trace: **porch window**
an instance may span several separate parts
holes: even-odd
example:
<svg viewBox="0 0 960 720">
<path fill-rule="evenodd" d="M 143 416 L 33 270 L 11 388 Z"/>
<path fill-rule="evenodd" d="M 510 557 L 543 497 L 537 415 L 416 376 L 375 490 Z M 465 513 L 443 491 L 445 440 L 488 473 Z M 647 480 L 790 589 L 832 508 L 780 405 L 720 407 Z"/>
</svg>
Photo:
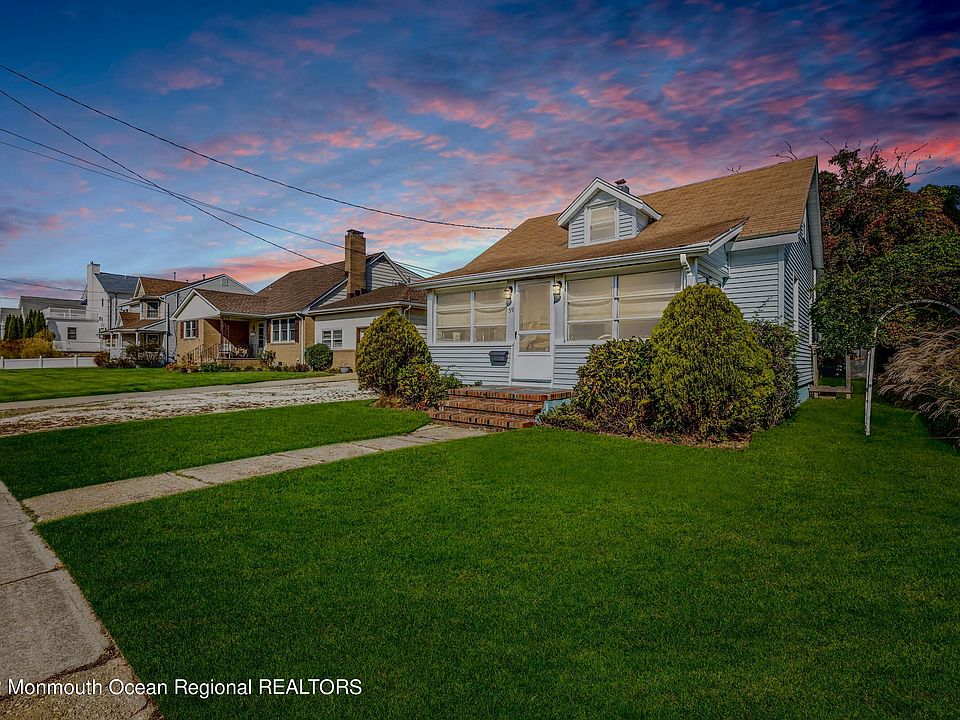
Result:
<svg viewBox="0 0 960 720">
<path fill-rule="evenodd" d="M 622 339 L 634 337 L 641 338 L 648 338 L 670 300 L 680 291 L 680 273 L 675 271 L 664 271 L 622 275 L 617 278 L 618 293 L 618 337 Z"/>
<path fill-rule="evenodd" d="M 598 242 L 604 242 L 614 240 L 616 235 L 616 206 L 612 204 L 595 207 L 588 209 L 589 223 L 589 242 L 593 243 Z"/>
<path fill-rule="evenodd" d="M 456 342 L 505 343 L 507 334 L 507 309 L 503 286 L 469 291 L 436 294 L 435 329 L 436 342 Z"/>
<path fill-rule="evenodd" d="M 436 342 L 469 342 L 471 338 L 471 302 L 472 292 L 443 293 L 436 296 Z"/>
<path fill-rule="evenodd" d="M 332 349 L 343 348 L 343 333 L 342 329 L 337 329 L 335 330 L 322 330 L 321 335 L 321 342 Z"/>
<path fill-rule="evenodd" d="M 572 280 L 568 282 L 567 299 L 567 341 L 585 341 L 608 340 L 613 338 L 613 277 L 608 276 L 595 278 Z"/>
<path fill-rule="evenodd" d="M 272 333 L 272 342 L 277 343 L 295 342 L 297 340 L 296 333 L 296 318 L 280 318 L 271 321 Z"/>
<path fill-rule="evenodd" d="M 159 318 L 159 301 L 151 301 L 145 303 L 146 311 L 146 318 Z"/>
<path fill-rule="evenodd" d="M 182 321 L 182 337 L 185 339 L 195 339 L 197 336 L 198 324 L 197 320 Z"/>
<path fill-rule="evenodd" d="M 77 328 L 67 326 L 67 340 L 77 340 Z"/>
</svg>

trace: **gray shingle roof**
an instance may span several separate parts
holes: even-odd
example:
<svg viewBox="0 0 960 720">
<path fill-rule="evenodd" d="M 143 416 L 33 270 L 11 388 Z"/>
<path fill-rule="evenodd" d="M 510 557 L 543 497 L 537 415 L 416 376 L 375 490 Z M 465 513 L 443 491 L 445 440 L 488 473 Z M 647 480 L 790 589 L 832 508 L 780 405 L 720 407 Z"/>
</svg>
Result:
<svg viewBox="0 0 960 720">
<path fill-rule="evenodd" d="M 95 274 L 98 280 L 105 291 L 109 293 L 133 294 L 137 286 L 139 276 L 122 275 L 110 273 L 101 272 Z"/>
</svg>

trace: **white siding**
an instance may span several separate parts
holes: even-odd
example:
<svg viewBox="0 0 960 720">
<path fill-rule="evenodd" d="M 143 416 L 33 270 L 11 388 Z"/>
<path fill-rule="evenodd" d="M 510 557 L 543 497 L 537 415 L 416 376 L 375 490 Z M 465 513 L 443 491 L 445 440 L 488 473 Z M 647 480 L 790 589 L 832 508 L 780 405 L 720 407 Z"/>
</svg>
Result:
<svg viewBox="0 0 960 720">
<path fill-rule="evenodd" d="M 466 383 L 481 382 L 485 385 L 508 385 L 510 378 L 510 363 L 500 367 L 491 365 L 489 353 L 493 351 L 507 351 L 513 353 L 512 345 L 492 346 L 488 345 L 464 346 L 450 346 L 431 344 L 430 349 L 433 360 L 446 372 L 453 373 Z"/>
<path fill-rule="evenodd" d="M 589 345 L 579 345 L 558 344 L 555 349 L 554 362 L 554 376 L 553 385 L 562 388 L 572 388 L 576 385 L 578 378 L 577 371 L 580 366 L 584 364 L 591 348 Z"/>
<path fill-rule="evenodd" d="M 382 287 L 409 283 L 408 279 L 399 274 L 392 264 L 384 259 L 382 259 L 368 265 L 366 269 L 366 282 L 368 290 L 372 290 Z"/>
<path fill-rule="evenodd" d="M 726 293 L 740 309 L 747 320 L 761 319 L 779 323 L 781 316 L 782 291 L 781 287 L 782 265 L 779 246 L 732 252 L 728 255 L 730 275 L 723 288 Z"/>
<path fill-rule="evenodd" d="M 571 221 L 568 227 L 568 244 L 571 248 L 585 245 L 585 213 L 581 210 Z"/>
<path fill-rule="evenodd" d="M 784 322 L 792 328 L 794 315 L 793 304 L 793 295 L 794 279 L 798 280 L 798 348 L 796 361 L 800 387 L 813 383 L 812 356 L 810 342 L 810 326 L 811 320 L 809 311 L 811 294 L 813 283 L 813 263 L 808 241 L 805 239 L 784 247 Z"/>
</svg>

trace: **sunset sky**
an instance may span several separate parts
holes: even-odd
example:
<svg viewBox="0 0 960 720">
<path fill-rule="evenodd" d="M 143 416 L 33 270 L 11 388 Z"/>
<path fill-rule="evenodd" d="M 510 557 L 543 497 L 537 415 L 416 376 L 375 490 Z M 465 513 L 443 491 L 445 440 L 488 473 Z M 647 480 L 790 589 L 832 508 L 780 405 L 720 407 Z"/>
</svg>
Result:
<svg viewBox="0 0 960 720">
<path fill-rule="evenodd" d="M 529 216 L 559 211 L 595 177 L 626 178 L 635 194 L 768 164 L 788 140 L 797 154 L 830 157 L 829 145 L 878 141 L 887 149 L 921 146 L 945 169 L 923 181 L 960 184 L 960 3 L 730 3 L 710 0 L 652 3 L 425 3 L 396 0 L 383 3 L 276 3 L 268 13 L 264 3 L 6 3 L 0 28 L 0 62 L 138 125 L 215 156 L 317 192 L 392 211 L 466 224 L 513 226 Z M 167 196 L 0 145 L 0 277 L 82 289 L 86 262 L 96 260 L 106 272 L 187 278 L 224 271 L 255 287 L 310 263 L 254 240 Z M 420 266 L 441 271 L 459 266 L 502 236 L 504 232 L 447 228 L 366 213 L 281 188 L 201 160 L 80 108 L 2 71 L 1 88 L 164 187 L 285 227 L 338 243 L 351 226 L 367 233 L 368 247 Z M 106 165 L 98 156 L 0 95 L 0 128 Z M 342 251 L 272 229 L 237 221 L 270 240 L 325 261 L 341 258 Z M 17 295 L 74 295 L 0 281 L 0 304 L 15 305 Z M 54 154 L 1 131 L 0 141 Z"/>
</svg>

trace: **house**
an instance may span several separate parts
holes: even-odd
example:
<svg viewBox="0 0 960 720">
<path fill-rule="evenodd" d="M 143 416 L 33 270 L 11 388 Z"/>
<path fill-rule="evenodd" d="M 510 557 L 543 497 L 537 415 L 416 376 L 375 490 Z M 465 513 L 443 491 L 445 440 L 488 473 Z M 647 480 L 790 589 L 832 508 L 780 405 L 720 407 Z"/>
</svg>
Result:
<svg viewBox="0 0 960 720">
<path fill-rule="evenodd" d="M 290 272 L 253 295 L 231 294 L 205 288 L 194 288 L 173 316 L 178 326 L 177 355 L 198 362 L 212 361 L 233 364 L 256 364 L 262 351 L 276 352 L 276 362 L 288 366 L 303 362 L 305 348 L 319 342 L 326 342 L 335 352 L 335 365 L 352 367 L 357 338 L 370 321 L 389 307 L 396 307 L 407 313 L 425 329 L 425 292 L 406 289 L 408 284 L 423 277 L 394 262 L 385 252 L 367 254 L 364 234 L 350 229 L 345 235 L 345 261 Z"/>
<path fill-rule="evenodd" d="M 73 299 L 21 296 L 17 308 L 0 308 L 0 333 L 4 333 L 6 316 L 18 315 L 25 319 L 30 312 L 36 310 L 42 312 L 47 322 L 47 329 L 54 335 L 53 344 L 57 350 L 72 354 L 95 353 L 100 349 L 100 341 L 97 333 L 99 322 L 97 315 L 88 310 L 85 301 Z"/>
<path fill-rule="evenodd" d="M 120 310 L 122 305 L 132 298 L 137 286 L 138 276 L 123 275 L 101 272 L 101 265 L 90 261 L 87 266 L 86 286 L 82 296 L 88 310 L 97 317 L 99 324 L 98 331 L 120 324 Z"/>
<path fill-rule="evenodd" d="M 103 347 L 109 350 L 113 356 L 119 356 L 127 345 L 151 342 L 159 343 L 167 360 L 175 357 L 177 340 L 173 315 L 194 289 L 207 288 L 230 294 L 253 295 L 252 290 L 228 275 L 219 274 L 209 278 L 205 276 L 199 281 L 187 282 L 174 279 L 147 277 L 143 276 L 138 277 L 131 297 L 119 305 L 119 317 L 117 323 L 100 331 Z"/>
<path fill-rule="evenodd" d="M 666 305 L 676 293 L 695 282 L 719 285 L 748 318 L 790 324 L 801 341 L 796 358 L 802 399 L 812 383 L 810 306 L 816 273 L 823 268 L 816 157 L 811 157 L 638 196 L 622 181 L 612 183 L 596 178 L 561 213 L 528 219 L 465 266 L 416 284 L 428 290 L 428 344 L 435 362 L 466 380 L 494 386 L 520 385 L 556 389 L 571 389 L 592 345 L 614 338 L 648 337 Z"/>
</svg>

